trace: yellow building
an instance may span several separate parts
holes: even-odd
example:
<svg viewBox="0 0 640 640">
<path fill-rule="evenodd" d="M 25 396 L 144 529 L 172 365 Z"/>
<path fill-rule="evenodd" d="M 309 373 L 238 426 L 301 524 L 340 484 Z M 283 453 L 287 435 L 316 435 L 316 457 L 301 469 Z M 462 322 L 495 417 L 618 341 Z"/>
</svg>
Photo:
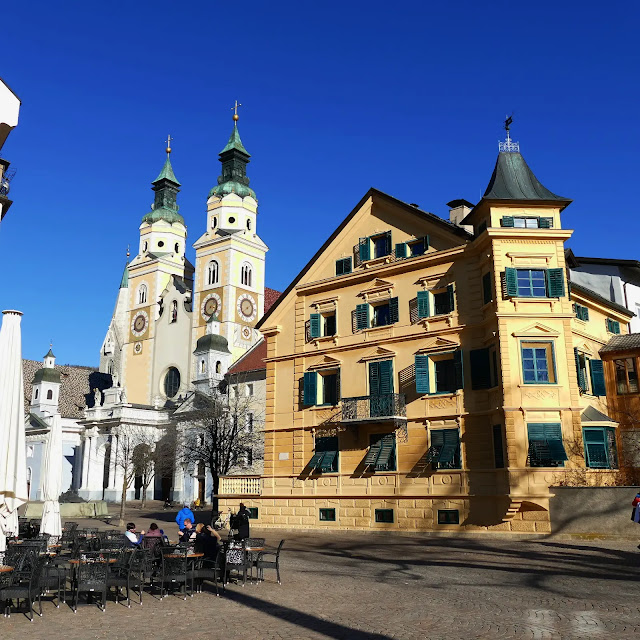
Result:
<svg viewBox="0 0 640 640">
<path fill-rule="evenodd" d="M 623 331 L 631 313 L 580 286 L 571 291 L 565 275 L 565 243 L 573 232 L 562 228 L 561 213 L 572 202 L 546 189 L 527 166 L 517 144 L 508 139 L 502 145 L 488 188 L 477 206 L 462 200 L 450 202 L 450 222 L 371 188 L 258 324 L 267 341 L 267 380 L 264 471 L 260 496 L 243 496 L 246 504 L 257 509 L 257 525 L 275 526 L 548 532 L 550 485 L 568 480 L 577 469 L 599 483 L 611 471 L 585 461 L 582 428 L 616 428 L 607 415 L 600 349 L 615 329 Z M 222 504 L 237 505 L 238 495 L 223 497 Z"/>
</svg>

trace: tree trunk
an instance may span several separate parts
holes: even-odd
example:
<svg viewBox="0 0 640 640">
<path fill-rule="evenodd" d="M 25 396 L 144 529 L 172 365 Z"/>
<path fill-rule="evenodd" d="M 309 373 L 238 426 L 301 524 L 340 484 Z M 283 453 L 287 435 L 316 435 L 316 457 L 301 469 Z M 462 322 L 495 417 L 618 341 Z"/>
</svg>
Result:
<svg viewBox="0 0 640 640">
<path fill-rule="evenodd" d="M 211 523 L 212 527 L 217 518 L 219 513 L 219 501 L 218 497 L 220 480 L 218 475 L 212 472 L 212 502 Z"/>
<path fill-rule="evenodd" d="M 148 481 L 144 475 L 142 480 L 141 495 L 141 509 L 144 510 L 146 506 L 146 496 L 148 485 Z"/>
<path fill-rule="evenodd" d="M 123 475 L 123 481 L 121 499 L 120 511 L 119 522 L 119 526 L 122 527 L 125 525 L 125 511 L 126 503 L 127 483 L 126 472 Z"/>
</svg>

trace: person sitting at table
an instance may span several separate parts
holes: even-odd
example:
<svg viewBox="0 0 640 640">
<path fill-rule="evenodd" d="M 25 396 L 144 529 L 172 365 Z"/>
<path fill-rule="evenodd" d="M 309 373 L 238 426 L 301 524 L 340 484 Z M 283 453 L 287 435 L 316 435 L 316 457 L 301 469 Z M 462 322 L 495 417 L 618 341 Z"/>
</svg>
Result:
<svg viewBox="0 0 640 640">
<path fill-rule="evenodd" d="M 189 504 L 185 502 L 183 507 L 178 513 L 176 517 L 176 522 L 180 531 L 184 530 L 184 524 L 187 517 L 192 523 L 195 521 L 195 517 L 192 511 L 189 507 Z"/>
<path fill-rule="evenodd" d="M 145 537 L 161 537 L 164 535 L 164 531 L 161 529 L 159 529 L 158 525 L 154 522 L 149 526 L 149 530 L 146 532 Z"/>
<path fill-rule="evenodd" d="M 138 536 L 136 532 L 136 526 L 134 522 L 129 522 L 126 526 L 126 531 L 124 535 L 127 540 L 129 547 L 135 547 L 140 545 L 142 540 L 145 535 L 145 531 L 143 529 Z"/>
<path fill-rule="evenodd" d="M 192 520 L 187 517 L 184 521 L 184 527 L 181 531 L 179 540 L 184 543 L 194 541 L 196 536 L 196 530 L 193 526 Z"/>
<path fill-rule="evenodd" d="M 195 543 L 195 550 L 199 553 L 204 553 L 205 560 L 216 561 L 220 541 L 221 543 L 221 537 L 217 531 L 210 526 L 198 523 L 195 528 L 196 532 Z"/>
</svg>

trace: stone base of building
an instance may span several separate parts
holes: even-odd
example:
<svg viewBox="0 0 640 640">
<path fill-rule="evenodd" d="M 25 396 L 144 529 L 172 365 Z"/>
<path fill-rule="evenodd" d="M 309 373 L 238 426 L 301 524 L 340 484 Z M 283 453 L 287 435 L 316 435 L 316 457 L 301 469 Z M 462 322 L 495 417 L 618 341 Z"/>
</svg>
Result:
<svg viewBox="0 0 640 640">
<path fill-rule="evenodd" d="M 257 511 L 251 521 L 254 526 L 266 528 L 280 528 L 362 530 L 393 530 L 411 532 L 468 532 L 549 534 L 551 530 L 548 505 L 543 506 L 525 501 L 515 511 L 508 497 L 441 498 L 420 497 L 384 498 L 380 497 L 328 498 L 311 497 L 280 498 L 234 495 L 220 495 L 220 510 L 224 512 L 229 508 L 236 511 L 240 502 Z"/>
</svg>

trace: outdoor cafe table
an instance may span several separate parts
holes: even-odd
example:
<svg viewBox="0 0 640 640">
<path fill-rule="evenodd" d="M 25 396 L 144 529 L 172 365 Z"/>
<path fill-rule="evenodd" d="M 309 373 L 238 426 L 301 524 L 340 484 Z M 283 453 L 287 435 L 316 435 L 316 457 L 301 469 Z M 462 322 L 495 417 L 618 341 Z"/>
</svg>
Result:
<svg viewBox="0 0 640 640">
<path fill-rule="evenodd" d="M 89 562 L 93 563 L 94 562 L 103 563 L 107 562 L 107 560 L 93 560 L 89 561 L 87 560 L 71 559 L 67 561 L 67 562 L 72 565 L 76 565 L 81 564 L 79 563 L 85 564 Z M 109 557 L 108 562 L 109 564 L 113 564 L 117 562 L 117 558 L 110 558 Z"/>
<path fill-rule="evenodd" d="M 14 568 L 13 566 L 5 565 L 0 565 L 0 573 L 6 573 L 10 572 L 14 570 Z"/>
</svg>

